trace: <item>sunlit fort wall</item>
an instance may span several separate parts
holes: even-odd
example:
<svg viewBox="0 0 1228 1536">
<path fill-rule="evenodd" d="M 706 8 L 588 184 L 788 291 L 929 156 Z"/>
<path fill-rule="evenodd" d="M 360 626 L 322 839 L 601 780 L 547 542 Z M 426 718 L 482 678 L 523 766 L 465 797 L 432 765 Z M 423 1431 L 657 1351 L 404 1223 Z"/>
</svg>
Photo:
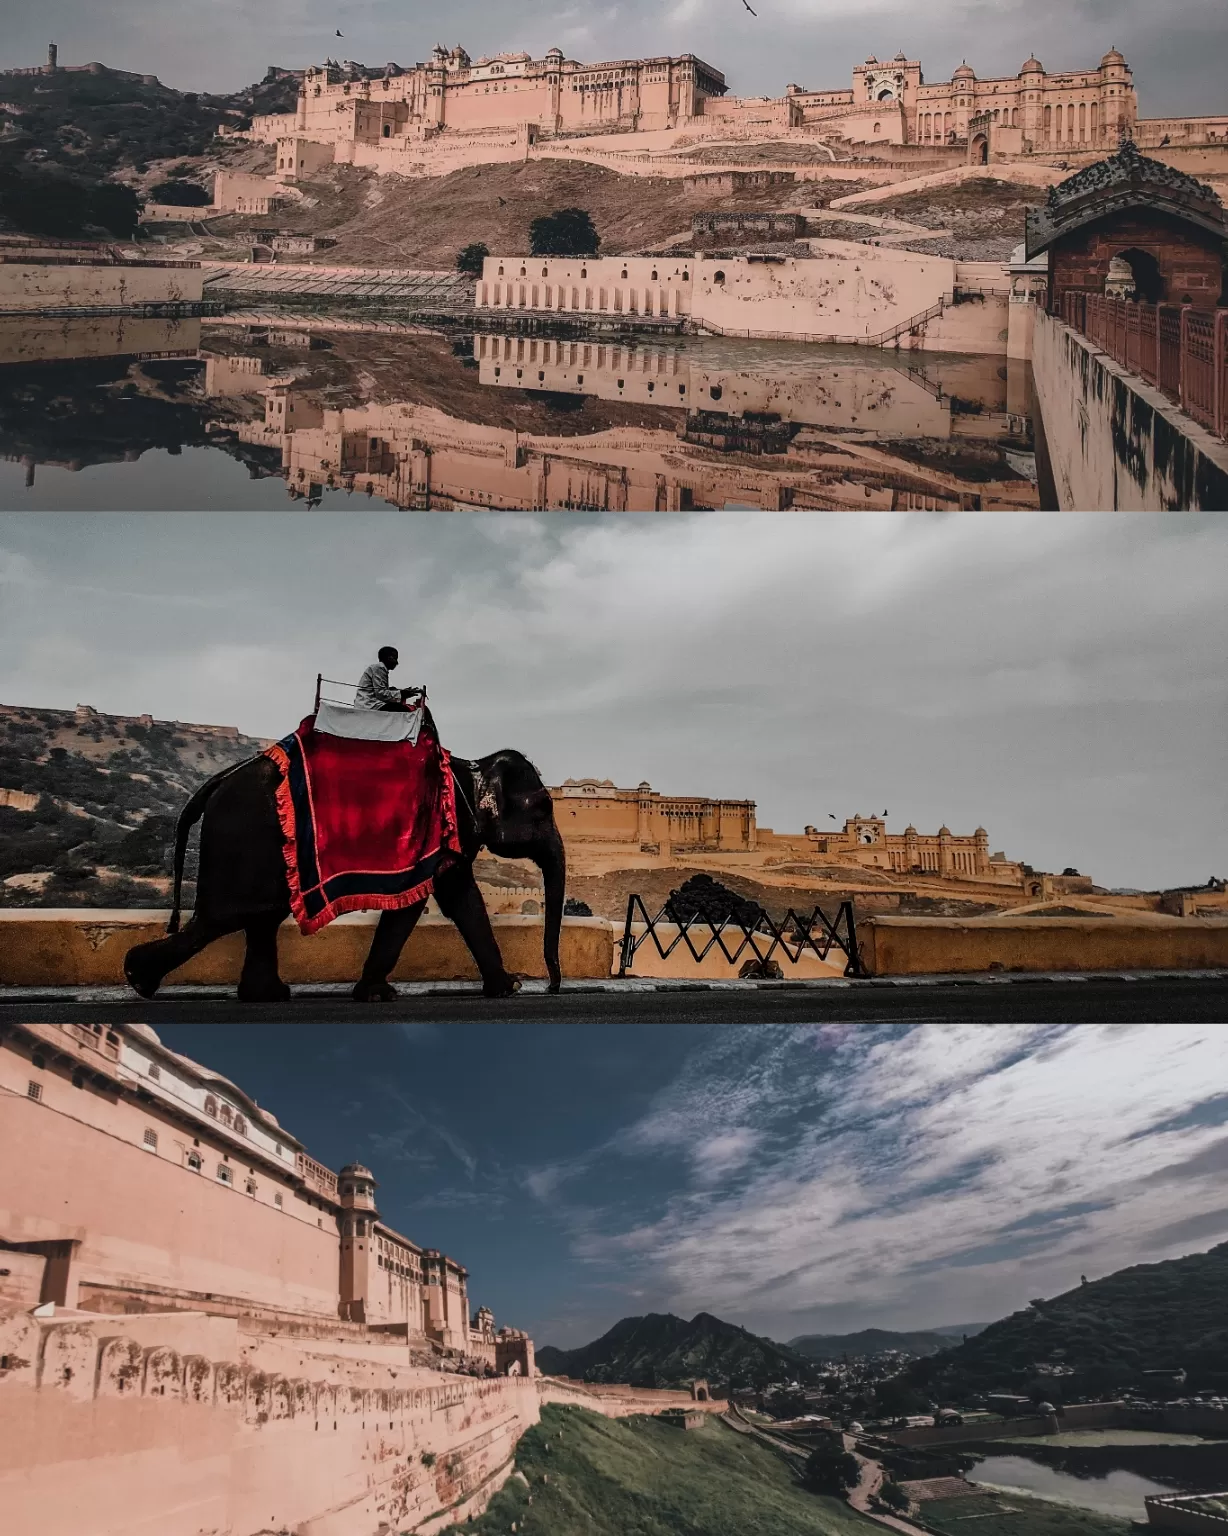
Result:
<svg viewBox="0 0 1228 1536">
<path fill-rule="evenodd" d="M 235 1084 L 163 1046 L 148 1027 L 133 1024 L 120 1030 L 47 1026 L 47 1044 L 7 1036 L 0 1047 L 0 1166 L 23 1173 L 0 1192 L 0 1301 L 28 1307 L 44 1301 L 99 1314 L 192 1308 L 327 1331 L 339 1323 L 375 1326 L 413 1341 L 532 1375 L 532 1343 L 514 1329 L 497 1335 L 487 1309 L 470 1318 L 466 1269 L 444 1254 L 414 1243 L 379 1218 L 371 1170 L 356 1162 L 335 1173 L 312 1158 L 298 1140 Z"/>
</svg>

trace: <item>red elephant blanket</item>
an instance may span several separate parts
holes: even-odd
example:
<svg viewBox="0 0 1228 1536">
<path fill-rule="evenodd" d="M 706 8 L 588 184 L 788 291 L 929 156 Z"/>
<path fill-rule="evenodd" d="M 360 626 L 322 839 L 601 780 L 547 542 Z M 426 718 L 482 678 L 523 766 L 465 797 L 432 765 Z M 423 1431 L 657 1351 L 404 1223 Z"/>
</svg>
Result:
<svg viewBox="0 0 1228 1536">
<path fill-rule="evenodd" d="M 341 913 L 359 910 L 395 910 L 410 907 L 431 893 L 436 873 L 460 853 L 450 756 L 426 730 L 416 743 L 357 740 L 316 732 L 314 716 L 308 716 L 294 732 L 265 751 L 283 772 L 277 795 L 293 914 L 304 934 L 314 933 Z"/>
</svg>

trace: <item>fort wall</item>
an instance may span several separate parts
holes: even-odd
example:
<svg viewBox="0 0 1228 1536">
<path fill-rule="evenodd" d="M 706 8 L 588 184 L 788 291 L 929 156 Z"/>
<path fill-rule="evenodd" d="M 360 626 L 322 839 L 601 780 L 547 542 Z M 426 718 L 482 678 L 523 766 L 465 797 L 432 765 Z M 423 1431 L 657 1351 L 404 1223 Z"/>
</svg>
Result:
<svg viewBox="0 0 1228 1536">
<path fill-rule="evenodd" d="M 203 1530 L 236 1536 L 259 1530 L 294 1530 L 302 1536 L 372 1536 L 390 1530 L 428 1533 L 482 1509 L 510 1472 L 517 1440 L 539 1415 L 535 1382 L 516 1376 L 480 1381 L 372 1359 L 357 1359 L 283 1340 L 251 1340 L 221 1319 L 181 1313 L 170 1317 L 98 1318 L 71 1312 L 40 1320 L 20 1313 L 0 1321 L 0 1502 L 10 1536 L 197 1536 Z"/>
<path fill-rule="evenodd" d="M 200 267 L 192 263 L 107 261 L 96 265 L 77 260 L 24 261 L 15 257 L 0 258 L 0 313 L 62 309 L 78 310 L 128 308 L 168 304 L 197 304 L 202 300 L 203 274 Z"/>
<path fill-rule="evenodd" d="M 1033 322 L 1033 374 L 1047 457 L 1061 510 L 1222 510 L 1228 506 L 1228 448 L 1162 395 L 1113 361 L 1094 344 L 1050 314 L 1038 311 Z"/>
</svg>

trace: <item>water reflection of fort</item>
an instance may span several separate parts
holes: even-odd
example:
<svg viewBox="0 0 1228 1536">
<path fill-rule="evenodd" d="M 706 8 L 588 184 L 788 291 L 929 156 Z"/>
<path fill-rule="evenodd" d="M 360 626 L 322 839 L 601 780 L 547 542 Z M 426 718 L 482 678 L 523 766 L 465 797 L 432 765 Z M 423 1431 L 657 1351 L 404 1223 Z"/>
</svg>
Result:
<svg viewBox="0 0 1228 1536">
<path fill-rule="evenodd" d="M 473 338 L 480 385 L 557 397 L 576 396 L 668 409 L 677 419 L 673 427 L 622 425 L 582 436 L 533 433 L 463 420 L 426 404 L 396 403 L 330 408 L 303 381 L 274 377 L 263 384 L 265 419 L 235 427 L 241 442 L 279 449 L 291 497 L 315 500 L 328 488 L 368 494 L 404 508 L 476 507 L 660 511 L 731 506 L 770 509 L 1034 507 L 1035 488 L 1003 463 L 1000 478 L 967 479 L 954 469 L 909 458 L 902 448 L 909 441 L 1010 445 L 1025 465 L 1030 444 L 1023 370 L 1008 372 L 987 359 L 945 360 L 946 388 L 919 369 L 854 359 L 782 369 L 762 365 L 727 367 L 684 350 L 485 334 Z M 260 358 L 210 360 L 209 393 L 250 392 Z"/>
<path fill-rule="evenodd" d="M 1023 366 L 983 357 L 861 354 L 853 349 L 784 348 L 730 341 L 666 347 L 482 333 L 472 338 L 473 358 L 452 358 L 438 336 L 325 337 L 332 327 L 297 323 L 217 326 L 201 336 L 200 321 L 104 318 L 0 323 L 0 378 L 44 382 L 58 363 L 57 407 L 72 410 L 72 390 L 88 391 L 91 412 L 101 397 L 88 370 L 108 366 L 110 399 L 140 397 L 140 409 L 192 414 L 192 441 L 209 442 L 248 462 L 252 474 L 281 473 L 292 499 L 315 503 L 336 490 L 375 497 L 402 508 L 578 509 L 647 511 L 731 507 L 774 509 L 1007 508 L 1036 506 Z M 57 444 L 43 448 L 35 417 L 0 452 L 33 464 L 111 462 L 160 444 L 176 450 L 166 434 L 137 434 L 126 447 L 118 404 L 115 419 L 86 438 L 80 459 Z M 447 398 L 450 406 L 396 399 L 397 358 L 427 365 L 426 400 Z M 368 360 L 392 346 L 394 362 L 379 391 L 364 382 Z M 176 383 L 158 383 L 157 360 L 189 360 Z M 430 347 L 440 348 L 448 379 L 437 387 Z M 586 414 L 593 430 L 581 430 L 575 409 L 586 401 L 603 403 Z"/>
</svg>

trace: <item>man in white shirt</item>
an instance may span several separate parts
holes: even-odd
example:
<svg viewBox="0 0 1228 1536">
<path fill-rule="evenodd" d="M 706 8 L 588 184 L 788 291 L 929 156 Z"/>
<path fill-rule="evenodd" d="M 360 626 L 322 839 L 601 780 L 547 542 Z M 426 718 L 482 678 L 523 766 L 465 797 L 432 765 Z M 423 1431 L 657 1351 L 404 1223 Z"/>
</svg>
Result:
<svg viewBox="0 0 1228 1536">
<path fill-rule="evenodd" d="M 402 689 L 394 687 L 389 683 L 389 673 L 399 664 L 399 653 L 394 647 L 382 647 L 378 653 L 378 660 L 364 670 L 357 688 L 354 701 L 356 707 L 374 710 L 397 711 L 407 709 L 406 699 L 411 696 L 421 695 L 426 691 L 420 685 Z"/>
</svg>

